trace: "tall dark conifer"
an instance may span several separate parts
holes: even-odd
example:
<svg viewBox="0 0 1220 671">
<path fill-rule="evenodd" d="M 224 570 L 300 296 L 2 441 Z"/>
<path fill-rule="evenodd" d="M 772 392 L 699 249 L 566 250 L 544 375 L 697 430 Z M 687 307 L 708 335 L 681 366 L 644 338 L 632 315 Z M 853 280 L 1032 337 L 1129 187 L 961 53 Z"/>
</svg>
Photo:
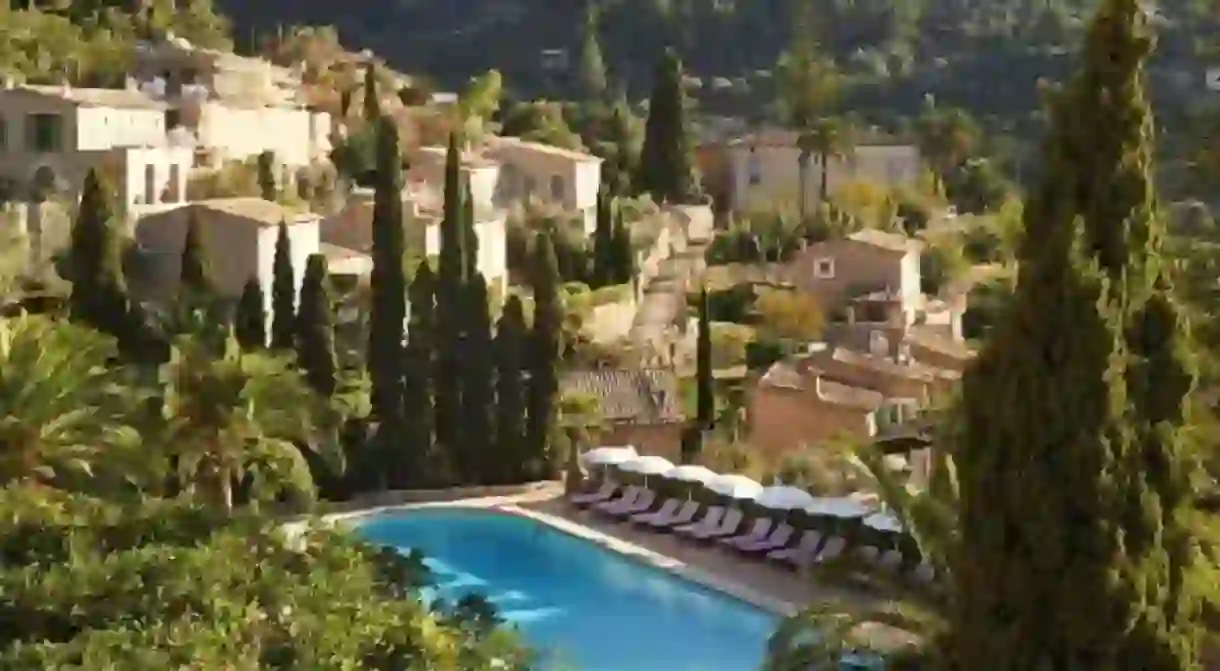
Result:
<svg viewBox="0 0 1220 671">
<path fill-rule="evenodd" d="M 1166 671 L 1196 668 L 1198 649 L 1198 597 L 1188 576 L 1196 553 L 1184 524 L 1190 505 L 1189 469 L 1182 453 L 1185 398 L 1194 380 L 1182 343 L 1182 328 L 1158 262 L 1161 231 L 1150 172 L 1153 144 L 1143 67 L 1152 46 L 1144 8 L 1135 0 L 1104 0 L 1087 36 L 1084 70 L 1054 103 L 1043 181 L 1027 205 L 1014 306 L 963 381 L 962 434 L 955 454 L 961 493 L 961 544 L 954 568 L 957 597 L 945 656 L 957 667 L 1018 671 L 1052 668 L 1110 671 Z"/>
<path fill-rule="evenodd" d="M 308 259 L 302 283 L 297 319 L 296 348 L 298 362 L 308 383 L 320 395 L 328 398 L 334 394 L 338 385 L 338 363 L 335 350 L 334 317 L 334 308 L 326 258 L 320 254 L 312 254 Z"/>
<path fill-rule="evenodd" d="M 394 460 L 391 469 L 391 486 L 396 489 L 413 487 L 446 486 L 450 484 L 445 477 L 449 469 L 435 450 L 434 439 L 435 418 L 433 403 L 433 373 L 435 364 L 436 332 L 436 278 L 428 262 L 422 261 L 409 287 L 410 315 L 405 360 L 403 399 L 403 416 L 406 420 L 402 441 L 403 448 Z"/>
<path fill-rule="evenodd" d="M 517 295 L 509 295 L 497 324 L 494 346 L 496 365 L 496 397 L 495 434 L 498 458 L 492 460 L 498 467 L 498 481 L 503 484 L 525 480 L 524 468 L 530 458 L 525 441 L 526 395 L 523 372 L 526 337 L 526 328 L 522 303 Z"/>
<path fill-rule="evenodd" d="M 528 399 L 526 435 L 526 450 L 530 456 L 528 477 L 537 478 L 549 475 L 551 466 L 550 437 L 555 418 L 563 311 L 559 290 L 561 279 L 559 274 L 553 245 L 549 234 L 540 231 L 535 238 L 532 274 L 534 301 L 534 321 L 530 336 Z"/>
<path fill-rule="evenodd" d="M 187 223 L 180 265 L 180 292 L 187 296 L 198 298 L 210 295 L 213 289 L 209 264 L 203 243 L 201 226 L 196 212 L 192 208 L 188 213 Z"/>
<path fill-rule="evenodd" d="M 278 181 L 275 175 L 275 154 L 270 151 L 264 151 L 257 157 L 257 179 L 262 199 L 273 202 L 278 201 L 279 197 Z"/>
<path fill-rule="evenodd" d="M 713 367 L 712 363 L 708 295 L 705 287 L 701 292 L 698 313 L 698 329 L 696 346 L 697 406 L 697 419 L 699 426 L 705 429 L 712 427 L 715 417 L 715 397 Z"/>
<path fill-rule="evenodd" d="M 109 189 L 96 171 L 91 170 L 85 178 L 77 218 L 72 229 L 68 259 L 68 280 L 73 284 L 68 302 L 69 314 L 72 319 L 120 339 L 120 348 L 136 339 L 132 322 L 132 311 L 123 276 L 117 233 L 114 228 L 114 210 Z"/>
<path fill-rule="evenodd" d="M 267 343 L 267 318 L 264 293 L 256 277 L 251 277 L 245 284 L 237 305 L 234 323 L 234 334 L 242 348 L 248 351 L 265 348 Z"/>
<path fill-rule="evenodd" d="M 403 228 L 401 159 L 396 129 L 389 120 L 381 120 L 377 127 L 374 209 L 372 221 L 372 237 L 371 310 L 368 355 L 368 368 L 371 381 L 373 412 L 379 423 L 382 454 L 394 449 L 393 442 L 402 427 L 403 344 L 406 313 L 406 282 L 403 261 L 405 238 Z"/>
<path fill-rule="evenodd" d="M 465 242 L 465 220 L 466 207 L 460 171 L 460 155 L 456 136 L 451 136 L 446 162 L 444 192 L 444 215 L 441 223 L 437 294 L 436 295 L 438 336 L 436 346 L 437 371 L 435 384 L 436 440 L 450 454 L 456 450 L 461 439 L 461 386 L 460 343 L 462 337 L 464 290 L 467 277 Z"/>
<path fill-rule="evenodd" d="M 615 224 L 610 196 L 603 189 L 598 195 L 596 207 L 596 224 L 593 238 L 591 283 L 595 288 L 615 283 L 618 274 L 616 266 L 614 240 Z"/>
<path fill-rule="evenodd" d="M 636 261 L 634 247 L 632 241 L 630 228 L 624 221 L 623 209 L 620 207 L 615 209 L 612 248 L 613 269 L 614 273 L 613 284 L 624 284 L 631 283 L 636 275 Z"/>
<path fill-rule="evenodd" d="M 282 221 L 279 226 L 273 261 L 272 304 L 271 349 L 286 350 L 293 348 L 296 325 L 296 300 L 297 288 L 292 257 L 291 244 L 287 224 Z"/>
<path fill-rule="evenodd" d="M 596 5 L 590 0 L 586 4 L 581 40 L 579 82 L 582 94 L 587 101 L 602 101 L 607 93 L 607 70 L 602 53 L 598 32 L 598 16 Z"/>
<path fill-rule="evenodd" d="M 636 191 L 650 193 L 657 202 L 685 203 L 694 201 L 699 196 L 687 118 L 687 102 L 683 87 L 683 73 L 681 61 L 673 49 L 667 49 L 655 72 L 654 83 L 635 183 Z"/>
<path fill-rule="evenodd" d="M 382 119 L 382 114 L 379 95 L 379 88 L 377 82 L 377 72 L 375 63 L 371 61 L 366 66 L 363 85 L 363 115 L 366 122 L 370 124 L 379 124 Z"/>
<path fill-rule="evenodd" d="M 488 482 L 494 479 L 496 455 L 493 449 L 492 420 L 494 408 L 494 360 L 491 345 L 491 322 L 486 281 L 476 272 L 467 285 L 465 303 L 465 333 L 462 343 L 462 418 L 464 439 L 459 450 L 461 457 L 457 464 L 457 470 L 463 482 Z"/>
</svg>

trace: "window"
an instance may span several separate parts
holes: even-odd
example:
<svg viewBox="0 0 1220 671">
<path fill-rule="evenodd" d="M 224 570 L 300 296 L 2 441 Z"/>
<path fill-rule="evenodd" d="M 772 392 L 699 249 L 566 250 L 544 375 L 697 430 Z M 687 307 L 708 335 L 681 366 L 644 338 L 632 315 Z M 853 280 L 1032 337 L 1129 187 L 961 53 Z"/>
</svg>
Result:
<svg viewBox="0 0 1220 671">
<path fill-rule="evenodd" d="M 169 167 L 169 183 L 167 186 L 167 202 L 182 202 L 182 197 L 181 190 L 179 187 L 179 182 L 181 178 L 181 167 L 177 164 L 171 164 Z"/>
<path fill-rule="evenodd" d="M 0 152 L 7 150 L 8 131 L 7 120 L 2 116 L 0 116 Z"/>
<path fill-rule="evenodd" d="M 60 151 L 62 138 L 62 118 L 57 114 L 31 114 L 27 119 L 28 134 L 27 139 L 27 146 L 30 151 L 41 153 L 52 153 Z"/>
<path fill-rule="evenodd" d="M 151 164 L 145 166 L 144 173 L 144 200 L 146 204 L 153 204 L 157 202 L 156 177 L 155 166 Z"/>
<path fill-rule="evenodd" d="M 551 176 L 550 184 L 551 198 L 556 201 L 562 201 L 565 197 L 565 183 L 563 177 L 558 175 Z"/>
<path fill-rule="evenodd" d="M 814 263 L 813 272 L 815 279 L 833 279 L 835 275 L 835 267 L 833 258 L 817 258 Z"/>
<path fill-rule="evenodd" d="M 174 109 L 169 109 L 165 111 L 164 122 L 164 126 L 166 130 L 173 130 L 181 125 L 181 114 L 180 110 Z"/>
<path fill-rule="evenodd" d="M 761 162 L 755 152 L 755 148 L 751 147 L 750 151 L 750 155 L 748 159 L 748 177 L 750 185 L 756 185 L 760 184 L 762 180 L 761 171 Z"/>
<path fill-rule="evenodd" d="M 525 175 L 522 180 L 522 194 L 525 199 L 532 198 L 535 187 L 535 182 L 533 176 Z"/>
</svg>

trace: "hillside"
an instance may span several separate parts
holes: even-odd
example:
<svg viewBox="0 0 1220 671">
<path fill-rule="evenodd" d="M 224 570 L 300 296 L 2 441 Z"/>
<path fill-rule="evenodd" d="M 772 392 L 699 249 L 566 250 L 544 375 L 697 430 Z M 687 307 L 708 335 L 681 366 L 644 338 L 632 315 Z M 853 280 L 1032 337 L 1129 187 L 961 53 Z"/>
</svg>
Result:
<svg viewBox="0 0 1220 671">
<path fill-rule="evenodd" d="M 880 117 L 910 114 L 929 92 L 942 102 L 964 106 L 981 115 L 995 114 L 1016 121 L 1024 120 L 1036 105 L 1035 87 L 1039 78 L 1057 79 L 1081 38 L 1082 26 L 1094 0 L 813 0 L 820 40 L 854 84 L 848 105 Z M 239 40 L 273 33 L 276 26 L 296 24 L 335 24 L 347 45 L 372 49 L 406 71 L 427 73 L 444 86 L 455 87 L 477 72 L 497 67 L 520 95 L 561 94 L 567 90 L 568 73 L 542 68 L 544 50 L 566 49 L 575 63 L 584 3 L 547 0 L 400 0 L 394 3 L 365 3 L 336 13 L 333 3 L 314 0 L 247 2 L 219 0 L 218 6 L 235 21 Z M 599 27 L 603 50 L 614 77 L 628 84 L 636 97 L 644 93 L 654 56 L 665 43 L 679 44 L 690 72 L 705 80 L 705 96 L 718 107 L 750 109 L 769 94 L 768 72 L 790 39 L 794 0 L 603 0 Z M 1220 26 L 1215 17 L 1204 18 L 1205 3 L 1195 0 L 1161 0 L 1161 46 L 1156 63 L 1156 89 L 1169 114 L 1183 112 L 1202 88 L 1203 69 L 1200 43 Z"/>
</svg>

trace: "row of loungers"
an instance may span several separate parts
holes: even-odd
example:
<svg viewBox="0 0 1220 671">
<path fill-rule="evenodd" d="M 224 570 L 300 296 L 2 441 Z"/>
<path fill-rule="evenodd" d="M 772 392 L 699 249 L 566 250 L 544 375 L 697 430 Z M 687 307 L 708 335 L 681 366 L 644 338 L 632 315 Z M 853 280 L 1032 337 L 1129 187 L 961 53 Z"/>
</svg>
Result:
<svg viewBox="0 0 1220 671">
<path fill-rule="evenodd" d="M 800 531 L 786 523 L 765 516 L 756 519 L 744 530 L 745 517 L 742 511 L 732 507 L 712 506 L 703 511 L 704 504 L 693 500 L 665 499 L 659 506 L 656 491 L 633 485 L 624 487 L 608 481 L 596 492 L 571 496 L 569 500 L 573 505 L 659 532 L 670 533 L 704 544 L 716 544 L 745 555 L 761 557 L 792 569 L 803 569 L 838 557 L 848 550 L 848 541 L 841 536 L 827 535 L 815 530 Z M 904 567 L 904 558 L 898 550 L 883 551 L 876 547 L 864 546 L 854 549 L 860 557 L 885 569 L 897 572 Z M 933 577 L 932 566 L 922 563 L 912 571 L 911 578 L 929 583 Z"/>
</svg>

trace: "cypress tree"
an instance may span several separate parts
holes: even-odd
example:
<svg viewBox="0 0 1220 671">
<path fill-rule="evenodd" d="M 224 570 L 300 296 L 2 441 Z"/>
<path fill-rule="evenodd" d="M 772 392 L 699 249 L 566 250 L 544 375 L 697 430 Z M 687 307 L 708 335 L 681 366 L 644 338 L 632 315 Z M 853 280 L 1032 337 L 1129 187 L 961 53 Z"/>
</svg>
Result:
<svg viewBox="0 0 1220 671">
<path fill-rule="evenodd" d="M 372 255 L 370 331 L 367 362 L 372 388 L 373 413 L 385 431 L 378 434 L 384 438 L 401 429 L 404 324 L 406 317 L 406 283 L 403 261 L 405 242 L 403 227 L 401 161 L 396 130 L 389 121 L 383 120 L 377 127 L 374 208 L 372 218 Z M 383 447 L 390 450 L 388 441 Z"/>
<path fill-rule="evenodd" d="M 291 251 L 291 243 L 286 222 L 280 222 L 273 260 L 272 300 L 271 348 L 281 350 L 292 349 L 294 340 L 296 325 L 296 299 L 297 289 Z"/>
<path fill-rule="evenodd" d="M 656 70 L 635 185 L 637 191 L 650 194 L 658 202 L 685 203 L 694 201 L 699 195 L 695 175 L 691 141 L 687 124 L 687 102 L 683 87 L 683 73 L 681 61 L 671 47 L 665 53 Z"/>
<path fill-rule="evenodd" d="M 465 190 L 461 187 L 460 160 L 456 135 L 451 135 L 446 162 L 444 193 L 444 215 L 441 223 L 437 294 L 436 294 L 438 338 L 436 344 L 437 371 L 435 385 L 436 441 L 450 454 L 457 450 L 461 432 L 461 390 L 460 341 L 462 337 L 463 292 L 467 275 L 465 245 Z"/>
<path fill-rule="evenodd" d="M 480 272 L 478 261 L 479 253 L 479 240 L 477 232 L 477 223 L 473 197 L 468 184 L 463 190 L 462 241 L 464 277 L 469 280 L 476 274 Z"/>
<path fill-rule="evenodd" d="M 634 281 L 636 274 L 636 264 L 635 253 L 631 238 L 631 231 L 624 221 L 622 208 L 620 206 L 615 213 L 613 237 L 613 267 L 614 273 L 613 284 L 626 284 Z"/>
<path fill-rule="evenodd" d="M 180 291 L 187 296 L 200 297 L 210 295 L 213 287 L 211 280 L 210 270 L 202 240 L 202 233 L 197 214 L 193 208 L 188 211 L 187 228 L 185 234 L 180 266 Z"/>
<path fill-rule="evenodd" d="M 1182 454 L 1185 397 L 1193 384 L 1193 373 L 1181 341 L 1182 327 L 1158 262 L 1161 231 L 1150 173 L 1153 145 L 1143 66 L 1152 48 L 1144 11 L 1135 0 L 1105 0 L 1087 35 L 1084 70 L 1053 105 L 1043 181 L 1024 211 L 1026 228 L 1013 307 L 963 381 L 962 434 L 955 453 L 961 494 L 961 547 L 954 566 L 957 597 L 945 655 L 958 667 L 1021 671 L 1040 669 L 1169 670 L 1195 668 L 1198 649 L 1198 601 L 1187 578 L 1196 552 L 1183 523 L 1190 504 L 1189 468 Z"/>
<path fill-rule="evenodd" d="M 698 330 L 696 347 L 697 387 L 697 424 L 704 429 L 711 428 L 714 423 L 715 403 L 713 369 L 711 357 L 711 343 L 707 289 L 701 289 L 698 313 Z"/>
<path fill-rule="evenodd" d="M 598 195 L 596 206 L 596 225 L 593 237 L 593 251 L 591 284 L 596 288 L 614 283 L 619 274 L 617 266 L 615 239 L 615 224 L 610 197 L 602 190 Z"/>
<path fill-rule="evenodd" d="M 273 202 L 278 201 L 279 195 L 278 182 L 275 176 L 275 157 L 272 151 L 264 151 L 257 156 L 257 179 L 262 199 Z"/>
<path fill-rule="evenodd" d="M 603 185 L 613 196 L 625 196 L 630 194 L 632 180 L 637 168 L 640 149 L 634 126 L 636 120 L 629 107 L 624 94 L 615 104 L 612 110 L 607 133 L 607 144 L 613 147 L 603 164 L 602 177 Z"/>
<path fill-rule="evenodd" d="M 376 64 L 371 61 L 366 65 L 363 87 L 363 117 L 370 124 L 377 124 L 381 122 L 382 117 L 377 80 Z"/>
<path fill-rule="evenodd" d="M 466 321 L 465 336 L 461 342 L 463 347 L 462 402 L 463 441 L 460 447 L 461 458 L 455 465 L 463 483 L 494 481 L 496 456 L 493 451 L 492 418 L 494 399 L 494 361 L 491 345 L 491 323 L 486 283 L 481 274 L 476 273 L 467 286 L 465 317 Z"/>
<path fill-rule="evenodd" d="M 555 416 L 555 403 L 558 390 L 558 369 L 563 312 L 559 291 L 560 278 L 551 237 L 545 232 L 539 232 L 535 238 L 532 279 L 532 286 L 535 304 L 528 365 L 526 450 L 530 456 L 528 478 L 535 479 L 549 475 L 550 458 L 549 439 Z"/>
<path fill-rule="evenodd" d="M 71 319 L 118 338 L 121 345 L 132 336 L 130 307 L 122 271 L 118 237 L 113 227 L 114 212 L 111 196 L 97 171 L 91 169 L 85 178 L 77 219 L 72 229 L 68 257 L 68 280 L 73 284 L 67 305 Z"/>
<path fill-rule="evenodd" d="M 264 294 L 257 278 L 251 277 L 245 284 L 236 309 L 234 330 L 236 339 L 243 349 L 249 351 L 266 348 L 266 314 Z"/>
<path fill-rule="evenodd" d="M 525 400 L 525 387 L 523 373 L 525 338 L 525 324 L 523 308 L 519 297 L 515 294 L 508 297 L 497 325 L 494 346 L 496 365 L 496 397 L 495 434 L 499 457 L 495 462 L 499 467 L 499 483 L 519 482 L 525 479 L 524 467 L 530 457 L 526 449 L 524 432 L 526 411 Z"/>
<path fill-rule="evenodd" d="M 308 383 L 319 395 L 328 398 L 334 394 L 338 385 L 338 364 L 335 348 L 333 302 L 326 258 L 320 254 L 311 254 L 308 259 L 302 283 L 297 320 L 296 345 L 298 362 Z"/>
<path fill-rule="evenodd" d="M 391 464 L 391 486 L 396 489 L 449 484 L 442 476 L 448 470 L 434 452 L 433 433 L 434 427 L 433 388 L 432 374 L 435 366 L 434 351 L 436 344 L 436 307 L 435 303 L 436 277 L 427 261 L 421 261 L 409 288 L 410 310 L 408 341 L 405 352 L 403 400 L 403 417 L 408 419 L 402 437 L 402 449 L 397 452 Z"/>
<path fill-rule="evenodd" d="M 607 89 L 607 73 L 598 36 L 598 18 L 596 8 L 591 0 L 586 5 L 585 20 L 584 18 L 580 55 L 580 79 L 579 83 L 582 94 L 587 101 L 600 101 L 605 97 Z"/>
</svg>

